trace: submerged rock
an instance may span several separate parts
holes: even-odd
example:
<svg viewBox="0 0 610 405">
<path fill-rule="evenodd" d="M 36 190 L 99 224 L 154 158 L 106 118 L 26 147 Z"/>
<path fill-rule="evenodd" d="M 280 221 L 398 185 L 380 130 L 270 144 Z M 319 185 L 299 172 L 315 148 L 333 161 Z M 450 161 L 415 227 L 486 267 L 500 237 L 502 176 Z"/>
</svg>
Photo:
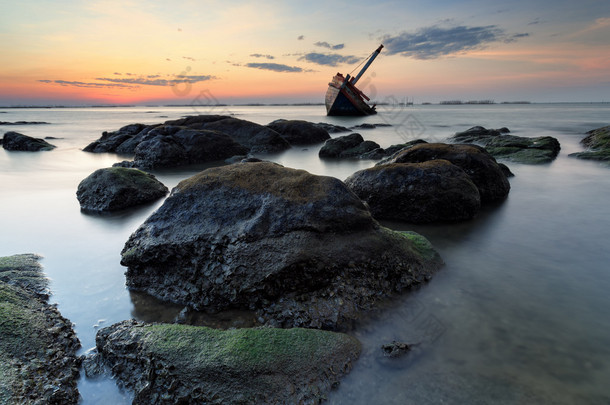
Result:
<svg viewBox="0 0 610 405">
<path fill-rule="evenodd" d="M 372 309 L 379 300 L 427 280 L 440 265 L 441 260 L 425 238 L 418 235 L 395 232 L 380 226 L 360 200 L 340 180 L 263 162 L 238 164 L 209 169 L 181 182 L 158 210 L 145 221 L 128 240 L 122 252 L 122 264 L 128 267 L 126 275 L 128 288 L 198 309 L 249 308 L 258 312 L 262 322 L 277 326 L 301 326 L 334 329 L 343 327 L 358 317 L 361 310 Z"/>
<path fill-rule="evenodd" d="M 326 130 L 329 134 L 331 133 L 350 132 L 350 129 L 342 126 L 326 123 L 317 123 L 315 125 Z"/>
<path fill-rule="evenodd" d="M 429 143 L 425 144 L 418 144 L 400 152 L 387 162 L 382 163 L 418 163 L 438 159 L 444 159 L 461 168 L 472 180 L 479 190 L 482 203 L 497 201 L 506 198 L 510 189 L 510 185 L 504 172 L 493 157 L 484 148 L 475 145 L 459 144 Z"/>
<path fill-rule="evenodd" d="M 133 404 L 171 404 L 184 403 L 231 404 L 319 404 L 338 383 L 341 377 L 349 372 L 361 351 L 360 344 L 356 339 L 344 334 L 310 329 L 276 329 L 272 328 L 219 330 L 204 327 L 170 324 L 145 324 L 132 321 L 125 321 L 100 330 L 96 336 L 97 353 L 112 369 L 119 382 L 135 392 Z"/>
<path fill-rule="evenodd" d="M 301 120 L 287 120 L 282 119 L 271 122 L 266 126 L 277 132 L 291 145 L 309 145 L 321 143 L 330 138 L 330 136 L 327 130 L 313 123 Z"/>
<path fill-rule="evenodd" d="M 453 142 L 462 143 L 473 143 L 481 145 L 493 156 L 498 159 L 503 159 L 521 163 L 531 164 L 548 163 L 556 158 L 561 148 L 557 139 L 549 136 L 539 137 L 523 137 L 511 135 L 504 135 L 510 132 L 508 128 L 492 129 L 476 126 L 462 132 L 457 133 L 448 139 Z"/>
<path fill-rule="evenodd" d="M 476 186 L 467 174 L 460 168 L 443 159 L 438 159 L 419 163 L 397 163 L 377 166 L 356 172 L 345 181 L 346 185 L 369 206 L 373 216 L 378 219 L 393 219 L 416 223 L 424 223 L 442 221 L 457 221 L 470 219 L 478 213 L 481 203 L 479 192 Z"/>
<path fill-rule="evenodd" d="M 88 211 L 114 211 L 154 201 L 165 196 L 170 191 L 151 174 L 135 169 L 115 167 L 99 169 L 80 182 L 77 191 L 77 198 L 82 209 Z"/>
<path fill-rule="evenodd" d="M 12 151 L 48 151 L 53 149 L 56 147 L 43 139 L 35 138 L 15 132 L 9 131 L 4 134 L 2 142 L 2 145 L 4 149 Z"/>
<path fill-rule="evenodd" d="M 76 354 L 80 344 L 69 321 L 63 318 L 55 306 L 48 303 L 48 280 L 43 276 L 37 255 L 25 254 L 0 258 L 0 404 L 77 404 L 79 399 L 78 385 L 80 361 Z"/>
<path fill-rule="evenodd" d="M 357 133 L 356 133 L 327 140 L 319 151 L 319 157 L 324 158 L 358 158 L 380 148 L 378 144 L 372 141 L 365 141 L 361 135 Z"/>
<path fill-rule="evenodd" d="M 581 144 L 588 148 L 589 150 L 581 152 L 573 153 L 569 155 L 575 157 L 588 160 L 610 161 L 610 126 L 605 126 L 587 132 L 587 136 L 581 140 Z"/>
</svg>

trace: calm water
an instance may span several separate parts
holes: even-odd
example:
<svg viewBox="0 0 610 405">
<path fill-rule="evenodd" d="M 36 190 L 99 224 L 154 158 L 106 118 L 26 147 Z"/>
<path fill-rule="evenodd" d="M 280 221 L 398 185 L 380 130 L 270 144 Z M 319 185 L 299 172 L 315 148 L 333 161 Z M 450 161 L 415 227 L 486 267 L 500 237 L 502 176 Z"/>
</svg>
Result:
<svg viewBox="0 0 610 405">
<path fill-rule="evenodd" d="M 378 116 L 353 119 L 326 117 L 322 106 L 276 107 L 159 108 L 155 107 L 64 109 L 0 109 L 0 121 L 47 121 L 50 125 L 0 126 L 0 135 L 11 129 L 35 137 L 52 136 L 58 148 L 50 152 L 32 153 L 0 151 L 0 199 L 1 207 L 0 256 L 32 252 L 45 256 L 41 264 L 52 281 L 52 301 L 58 303 L 61 313 L 75 323 L 84 351 L 95 345 L 95 334 L 98 328 L 132 317 L 148 320 L 171 320 L 181 308 L 163 306 L 125 290 L 124 268 L 119 264 L 121 248 L 129 236 L 162 202 L 110 216 L 82 215 L 75 194 L 78 183 L 96 169 L 124 160 L 119 156 L 89 154 L 80 150 L 106 131 L 134 122 L 153 123 L 197 113 L 232 113 L 241 118 L 264 124 L 283 117 L 351 126 L 366 122 L 393 125 L 358 132 L 384 147 L 416 138 L 437 141 L 475 125 L 496 128 L 506 126 L 517 136 L 555 136 L 563 148 L 557 160 L 548 165 L 532 166 L 508 163 L 515 175 L 507 201 L 486 209 L 475 219 L 461 224 L 417 226 L 401 223 L 383 223 L 395 229 L 415 230 L 431 240 L 447 264 L 426 286 L 401 298 L 377 316 L 364 322 L 353 332 L 364 344 L 363 356 L 329 399 L 330 404 L 526 404 L 610 404 L 610 252 L 607 247 L 610 236 L 610 167 L 570 158 L 566 154 L 579 150 L 584 131 L 610 124 L 610 105 L 581 104 L 529 105 L 380 107 Z M 371 161 L 326 162 L 318 159 L 318 146 L 296 149 L 266 157 L 287 166 L 344 179 L 355 171 L 373 165 Z M 80 386 L 84 404 L 130 403 L 130 395 L 120 392 L 111 380 L 82 380 Z M 418 344 L 409 355 L 390 362 L 381 355 L 381 345 L 394 340 Z M 158 179 L 171 188 L 198 169 L 156 172 Z M 247 318 L 236 323 L 248 325 Z"/>
</svg>

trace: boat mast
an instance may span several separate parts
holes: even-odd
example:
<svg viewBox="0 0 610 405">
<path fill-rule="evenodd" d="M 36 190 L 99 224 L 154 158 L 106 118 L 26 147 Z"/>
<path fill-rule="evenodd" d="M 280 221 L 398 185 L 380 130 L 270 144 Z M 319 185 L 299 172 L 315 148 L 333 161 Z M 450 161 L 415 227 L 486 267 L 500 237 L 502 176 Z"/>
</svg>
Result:
<svg viewBox="0 0 610 405">
<path fill-rule="evenodd" d="M 379 54 L 384 46 L 383 47 L 383 44 L 377 48 L 368 61 L 358 74 L 356 77 L 351 80 L 351 84 L 355 85 L 360 78 L 372 63 L 374 60 Z"/>
</svg>

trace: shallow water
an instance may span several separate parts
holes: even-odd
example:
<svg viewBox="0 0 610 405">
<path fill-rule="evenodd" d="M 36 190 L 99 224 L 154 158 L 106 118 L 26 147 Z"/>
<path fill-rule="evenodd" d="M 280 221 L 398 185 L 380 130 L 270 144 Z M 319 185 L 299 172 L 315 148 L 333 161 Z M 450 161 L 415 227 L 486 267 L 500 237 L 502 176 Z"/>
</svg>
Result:
<svg viewBox="0 0 610 405">
<path fill-rule="evenodd" d="M 53 109 L 0 109 L 3 121 L 48 121 L 49 125 L 0 126 L 0 133 L 13 130 L 35 137 L 57 137 L 49 141 L 59 147 L 51 152 L 29 153 L 0 151 L 0 201 L 3 212 L 0 231 L 0 256 L 31 252 L 43 255 L 42 265 L 52 281 L 52 302 L 74 323 L 84 351 L 94 346 L 97 329 L 128 318 L 169 321 L 182 310 L 126 291 L 123 266 L 119 265 L 121 248 L 129 236 L 162 202 L 112 215 L 82 215 L 75 194 L 78 183 L 96 169 L 110 166 L 123 157 L 83 153 L 81 149 L 106 131 L 134 122 L 152 123 L 196 113 L 229 113 L 264 125 L 281 117 L 351 126 L 363 123 L 389 123 L 393 126 L 357 131 L 384 147 L 418 138 L 436 142 L 475 125 L 496 128 L 506 126 L 517 136 L 556 136 L 563 146 L 560 156 L 551 164 L 532 166 L 506 162 L 514 173 L 510 195 L 505 202 L 484 209 L 474 220 L 458 224 L 417 226 L 403 223 L 383 222 L 394 229 L 417 231 L 430 239 L 447 263 L 427 285 L 396 300 L 390 307 L 358 326 L 354 333 L 363 343 L 363 356 L 329 399 L 330 404 L 544 403 L 553 404 L 610 404 L 610 313 L 609 230 L 610 167 L 566 156 L 579 149 L 584 132 L 610 123 L 610 104 L 534 104 L 520 105 L 380 107 L 378 116 L 358 118 L 330 118 L 320 106 L 236 107 L 164 107 Z M 285 165 L 344 179 L 355 171 L 373 165 L 371 161 L 328 162 L 317 158 L 318 145 L 264 157 Z M 110 379 L 80 380 L 83 404 L 129 403 L 129 394 L 121 392 Z M 419 344 L 406 356 L 390 361 L 382 356 L 380 346 L 394 340 Z M 154 173 L 170 188 L 203 167 Z M 250 325 L 249 314 L 233 313 L 220 320 L 198 316 L 197 323 Z"/>
</svg>

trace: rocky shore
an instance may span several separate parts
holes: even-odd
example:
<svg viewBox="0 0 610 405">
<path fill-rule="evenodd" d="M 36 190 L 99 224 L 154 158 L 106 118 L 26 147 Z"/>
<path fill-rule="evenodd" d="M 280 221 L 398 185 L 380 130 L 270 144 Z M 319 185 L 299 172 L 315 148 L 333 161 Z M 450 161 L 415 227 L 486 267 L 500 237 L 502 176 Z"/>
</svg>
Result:
<svg viewBox="0 0 610 405">
<path fill-rule="evenodd" d="M 42 272 L 38 256 L 31 254 L 23 254 L 0 258 L 0 404 L 76 404 L 79 400 L 77 382 L 79 377 L 80 361 L 76 354 L 80 344 L 73 330 L 71 323 L 61 315 L 55 306 L 48 303 L 49 292 L 48 283 Z"/>
</svg>

